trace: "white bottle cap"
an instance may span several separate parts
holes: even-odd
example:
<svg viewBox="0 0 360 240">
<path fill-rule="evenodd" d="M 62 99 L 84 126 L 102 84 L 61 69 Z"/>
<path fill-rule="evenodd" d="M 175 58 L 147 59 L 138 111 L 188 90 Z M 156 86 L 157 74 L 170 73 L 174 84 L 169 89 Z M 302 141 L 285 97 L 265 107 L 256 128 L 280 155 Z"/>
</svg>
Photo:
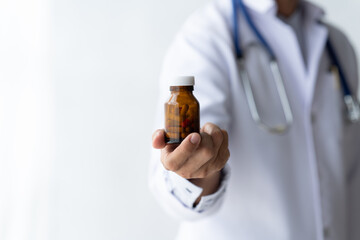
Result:
<svg viewBox="0 0 360 240">
<path fill-rule="evenodd" d="M 170 85 L 173 86 L 194 86 L 195 84 L 194 76 L 177 76 L 179 77 L 175 77 L 171 80 Z"/>
</svg>

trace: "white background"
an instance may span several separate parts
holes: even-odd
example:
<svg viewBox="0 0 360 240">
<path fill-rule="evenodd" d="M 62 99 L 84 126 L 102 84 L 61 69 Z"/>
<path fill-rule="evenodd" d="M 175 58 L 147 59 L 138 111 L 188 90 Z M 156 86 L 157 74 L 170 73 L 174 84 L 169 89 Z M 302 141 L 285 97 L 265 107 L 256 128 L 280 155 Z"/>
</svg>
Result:
<svg viewBox="0 0 360 240">
<path fill-rule="evenodd" d="M 147 185 L 147 171 L 157 89 L 157 80 L 160 72 L 162 59 L 174 35 L 189 14 L 209 1 L 199 0 L 168 1 L 164 0 L 141 1 L 97 0 L 1 0 L 0 5 L 0 240 L 29 239 L 73 240 L 118 239 L 172 239 L 176 233 L 177 222 L 164 214 L 149 192 Z M 330 21 L 343 28 L 359 54 L 360 48 L 359 14 L 360 0 L 317 0 L 326 10 Z"/>
</svg>

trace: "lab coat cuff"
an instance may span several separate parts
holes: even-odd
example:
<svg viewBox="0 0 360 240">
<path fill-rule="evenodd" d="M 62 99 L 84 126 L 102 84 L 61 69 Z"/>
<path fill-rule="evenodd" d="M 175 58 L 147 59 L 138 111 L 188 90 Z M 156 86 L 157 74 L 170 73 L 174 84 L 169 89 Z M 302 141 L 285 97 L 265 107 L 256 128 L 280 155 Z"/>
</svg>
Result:
<svg viewBox="0 0 360 240">
<path fill-rule="evenodd" d="M 170 171 L 166 171 L 165 177 L 168 189 L 182 204 L 188 208 L 192 209 L 196 212 L 200 213 L 205 211 L 213 206 L 224 194 L 226 190 L 227 183 L 230 173 L 229 167 L 227 164 L 222 170 L 222 176 L 220 185 L 218 189 L 215 193 L 201 197 L 200 201 L 195 208 L 194 203 L 201 194 L 203 190 L 202 188 L 197 186 L 186 179 L 181 177 L 175 173 Z"/>
<path fill-rule="evenodd" d="M 220 185 L 218 189 L 215 193 L 201 197 L 200 201 L 194 210 L 200 213 L 205 211 L 211 208 L 224 194 L 226 190 L 227 181 L 229 176 L 229 171 L 228 167 L 227 167 L 222 170 L 222 177 Z"/>
<path fill-rule="evenodd" d="M 189 208 L 193 208 L 193 205 L 196 200 L 201 194 L 203 190 L 202 188 L 195 185 L 186 179 L 181 177 L 175 173 L 170 171 L 167 171 L 165 175 L 168 190 L 184 205 Z"/>
</svg>

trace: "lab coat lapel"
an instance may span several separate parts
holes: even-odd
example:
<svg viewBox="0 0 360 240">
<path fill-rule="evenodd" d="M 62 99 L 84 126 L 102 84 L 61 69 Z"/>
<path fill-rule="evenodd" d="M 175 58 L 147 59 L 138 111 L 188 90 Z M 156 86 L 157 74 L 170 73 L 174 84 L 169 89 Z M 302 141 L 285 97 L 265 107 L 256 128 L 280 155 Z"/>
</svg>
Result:
<svg viewBox="0 0 360 240">
<path fill-rule="evenodd" d="M 262 14 L 250 9 L 250 13 L 254 22 L 272 49 L 279 63 L 280 70 L 283 77 L 286 90 L 290 89 L 302 89 L 299 91 L 291 91 L 291 97 L 288 92 L 289 97 L 294 99 L 297 102 L 303 102 L 304 95 L 303 97 L 304 82 L 306 77 L 306 70 L 299 45 L 295 34 L 291 27 L 286 24 L 276 17 L 277 10 L 275 6 L 264 14 Z M 286 51 L 283 50 L 285 46 Z"/>
<path fill-rule="evenodd" d="M 289 86 L 294 86 L 297 91 L 291 91 L 293 95 L 292 98 L 296 98 L 296 101 L 301 102 L 310 107 L 313 98 L 313 94 L 318 71 L 319 62 L 324 49 L 327 36 L 327 28 L 317 22 L 323 15 L 322 10 L 310 3 L 304 1 L 302 3 L 306 9 L 306 18 L 304 28 L 304 33 L 306 45 L 308 68 L 304 63 L 300 47 L 295 33 L 292 28 L 276 17 L 277 10 L 275 6 L 266 13 L 260 13 L 251 9 L 249 11 L 256 25 L 273 50 L 279 63 L 284 80 L 284 84 Z M 256 38 L 248 26 L 243 18 L 241 18 L 242 22 L 241 26 L 244 39 L 242 44 L 244 48 L 253 42 L 257 42 Z M 283 50 L 285 45 L 286 51 Z"/>
<path fill-rule="evenodd" d="M 307 75 L 307 89 L 306 94 L 307 106 L 310 107 L 312 103 L 315 85 L 318 74 L 318 71 L 321 57 L 324 51 L 327 37 L 328 33 L 327 28 L 322 24 L 318 22 L 323 15 L 323 11 L 314 5 L 308 2 L 304 2 L 305 13 L 308 15 L 305 18 L 304 27 L 305 45 L 306 43 L 308 68 Z"/>
</svg>

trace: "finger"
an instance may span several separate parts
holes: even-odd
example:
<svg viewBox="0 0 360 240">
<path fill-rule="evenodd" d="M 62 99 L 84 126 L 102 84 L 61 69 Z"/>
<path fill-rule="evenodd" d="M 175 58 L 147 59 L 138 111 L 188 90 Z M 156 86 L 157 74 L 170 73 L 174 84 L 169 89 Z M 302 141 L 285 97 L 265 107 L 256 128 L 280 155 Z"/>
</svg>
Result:
<svg viewBox="0 0 360 240">
<path fill-rule="evenodd" d="M 229 159 L 230 155 L 228 143 L 228 135 L 227 131 L 223 130 L 222 131 L 223 135 L 223 139 L 224 139 L 222 144 L 220 148 L 218 153 L 218 157 L 222 159 L 226 159 L 226 161 Z"/>
<path fill-rule="evenodd" d="M 222 169 L 224 167 L 230 156 L 230 152 L 228 148 L 228 135 L 227 131 L 223 130 L 221 130 L 223 135 L 223 141 L 220 147 L 215 160 L 212 165 L 213 166 L 208 166 L 210 167 L 216 171 L 218 171 Z"/>
<path fill-rule="evenodd" d="M 152 144 L 153 148 L 157 149 L 161 149 L 165 147 L 166 146 L 165 139 L 165 131 L 163 129 L 159 129 L 155 131 L 152 136 Z"/>
<path fill-rule="evenodd" d="M 223 141 L 221 145 L 220 149 L 226 148 L 227 150 L 228 146 L 228 142 L 229 140 L 228 138 L 228 134 L 226 130 L 221 129 L 221 130 L 223 137 Z"/>
<path fill-rule="evenodd" d="M 215 172 L 219 171 L 223 168 L 230 157 L 230 152 L 228 148 L 228 135 L 227 131 L 223 130 L 221 130 L 223 134 L 224 138 L 217 155 L 212 161 L 207 162 L 196 171 L 193 175 L 198 178 L 203 178 L 208 176 L 214 173 Z"/>
<path fill-rule="evenodd" d="M 181 168 L 183 164 L 187 161 L 197 148 L 201 142 L 201 138 L 200 134 L 197 133 L 193 133 L 189 135 L 181 142 L 181 144 L 174 149 L 171 149 L 169 152 L 167 146 L 163 151 L 163 156 L 165 156 L 162 160 L 164 167 L 168 170 L 176 172 L 177 170 Z"/>
<path fill-rule="evenodd" d="M 202 166 L 195 172 L 194 172 L 192 177 L 195 178 L 205 178 L 214 173 L 218 171 L 218 170 L 212 167 L 213 163 L 213 161 L 208 161 L 210 162 L 207 162 Z"/>
<path fill-rule="evenodd" d="M 181 176 L 188 179 L 193 177 L 193 173 L 194 173 L 202 166 L 213 158 L 215 157 L 215 152 L 212 139 L 211 136 L 206 133 L 201 133 L 201 142 L 199 146 L 196 150 L 183 164 L 177 171 L 176 173 Z"/>
<path fill-rule="evenodd" d="M 223 153 L 221 157 L 220 156 L 211 161 L 209 161 L 199 168 L 197 171 L 193 173 L 193 178 L 205 178 L 217 172 L 221 171 L 221 169 L 223 169 L 228 160 L 230 156 L 230 153 L 228 149 L 226 149 Z"/>
<path fill-rule="evenodd" d="M 223 139 L 223 133 L 221 129 L 216 125 L 211 123 L 206 123 L 202 128 L 202 132 L 206 132 L 208 134 L 212 136 L 214 143 L 214 145 L 219 147 L 222 143 Z"/>
<path fill-rule="evenodd" d="M 202 130 L 207 133 L 211 136 L 214 144 L 216 154 L 218 152 L 220 147 L 223 142 L 224 137 L 223 134 L 222 130 L 216 125 L 211 123 L 207 123 L 203 126 Z"/>
</svg>

